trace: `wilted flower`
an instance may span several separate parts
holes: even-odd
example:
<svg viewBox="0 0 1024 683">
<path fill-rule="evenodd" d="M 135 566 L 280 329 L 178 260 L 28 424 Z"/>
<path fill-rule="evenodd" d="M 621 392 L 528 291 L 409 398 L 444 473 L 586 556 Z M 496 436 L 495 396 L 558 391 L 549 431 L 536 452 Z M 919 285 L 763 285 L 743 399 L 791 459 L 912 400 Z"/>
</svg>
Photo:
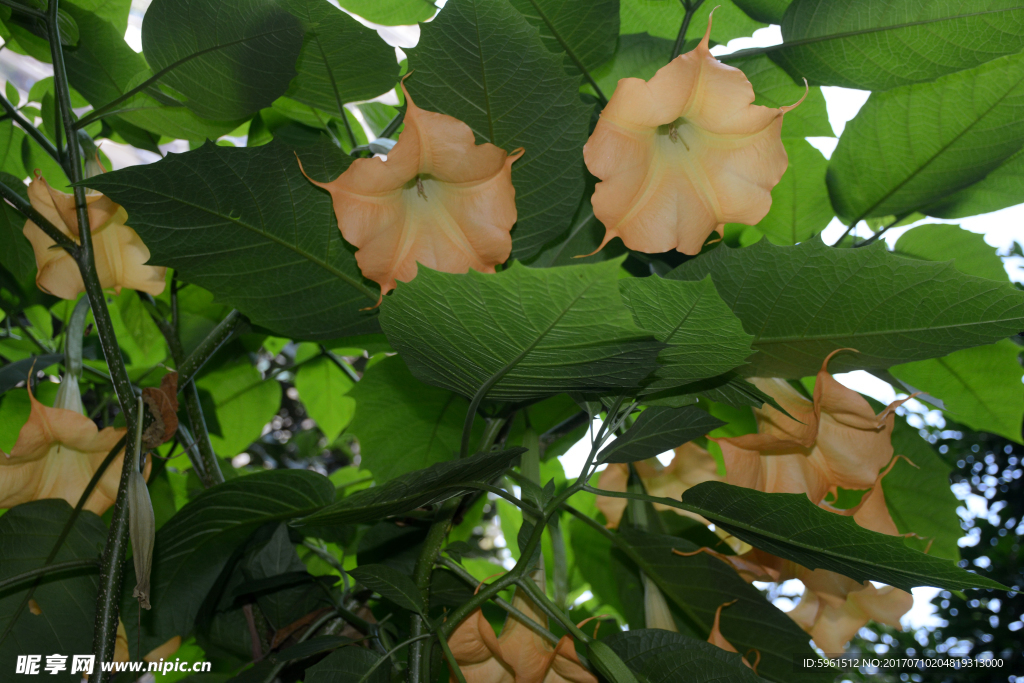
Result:
<svg viewBox="0 0 1024 683">
<path fill-rule="evenodd" d="M 594 213 L 607 229 L 601 246 L 619 236 L 628 248 L 653 254 L 674 249 L 687 254 L 697 254 L 708 236 L 730 222 L 756 224 L 770 211 L 772 191 L 789 164 L 781 139 L 782 115 L 800 103 L 778 109 L 754 105 L 753 88 L 741 70 L 720 63 L 709 51 L 710 17 L 707 31 L 699 46 L 662 67 L 649 82 L 636 78 L 621 79 L 583 152 L 588 170 L 600 179 L 592 199 Z"/>
<path fill-rule="evenodd" d="M 511 165 L 522 153 L 521 149 L 509 156 L 504 150 L 489 143 L 476 145 L 471 127 L 450 116 L 418 108 L 402 84 L 407 104 L 403 131 L 386 158 L 356 159 L 336 180 L 327 183 L 311 182 L 330 191 L 342 236 L 358 249 L 355 257 L 363 275 L 381 285 L 381 297 L 396 286 L 396 280 L 407 282 L 415 277 L 418 263 L 436 270 L 451 273 L 464 273 L 471 269 L 491 274 L 511 253 L 510 232 L 516 220 L 515 192 L 511 180 Z"/>
<path fill-rule="evenodd" d="M 125 210 L 100 192 L 88 192 L 86 196 L 97 274 L 103 289 L 112 288 L 119 293 L 123 287 L 158 295 L 164 291 L 166 267 L 145 265 L 151 256 L 149 250 L 135 231 L 125 224 L 128 218 Z M 75 260 L 64 250 L 56 247 L 54 241 L 29 219 L 22 230 L 32 244 L 37 264 L 36 284 L 40 289 L 63 299 L 74 299 L 84 291 L 84 284 Z M 53 190 L 42 177 L 37 176 L 28 187 L 28 195 L 33 207 L 63 233 L 75 241 L 79 241 L 79 227 L 73 195 Z"/>
<path fill-rule="evenodd" d="M 0 456 L 0 507 L 7 508 L 30 501 L 49 498 L 61 498 L 75 505 L 96 470 L 126 430 L 109 427 L 99 430 L 93 422 L 81 412 L 81 398 L 77 391 L 58 392 L 58 401 L 53 408 L 42 405 L 30 390 L 31 413 L 10 453 Z M 116 500 L 124 452 L 107 468 L 83 508 L 102 515 Z"/>
</svg>

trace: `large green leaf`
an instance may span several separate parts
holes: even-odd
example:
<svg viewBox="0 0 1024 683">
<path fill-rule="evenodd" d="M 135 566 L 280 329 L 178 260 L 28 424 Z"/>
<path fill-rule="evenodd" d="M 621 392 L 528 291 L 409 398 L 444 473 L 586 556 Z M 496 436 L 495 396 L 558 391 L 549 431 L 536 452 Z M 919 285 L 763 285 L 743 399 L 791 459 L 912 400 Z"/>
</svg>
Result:
<svg viewBox="0 0 1024 683">
<path fill-rule="evenodd" d="M 199 609 L 235 550 L 257 529 L 268 522 L 281 521 L 312 512 L 330 503 L 335 489 L 328 478 L 312 471 L 283 469 L 256 473 L 237 478 L 204 491 L 184 507 L 157 532 L 152 571 L 152 609 L 142 614 L 141 652 L 147 652 L 175 635 L 185 637 L 193 631 Z M 139 615 L 138 604 L 129 591 L 125 591 L 122 607 L 122 620 L 129 632 L 129 641 L 134 649 Z M 134 585 L 134 571 L 130 568 L 124 585 Z"/>
<path fill-rule="evenodd" d="M 363 26 L 325 0 L 287 0 L 287 8 L 304 22 L 306 33 L 296 66 L 297 73 L 286 93 L 288 97 L 340 117 L 344 115 L 343 104 L 350 102 L 371 99 L 393 88 L 397 80 L 399 71 L 394 49 L 382 41 L 375 31 Z"/>
<path fill-rule="evenodd" d="M 800 105 L 785 113 L 782 132 L 783 138 L 798 138 L 814 136 L 833 137 L 834 133 L 829 120 L 823 93 L 818 86 L 807 88 L 802 81 L 796 81 L 765 55 L 745 56 L 740 52 L 720 58 L 726 63 L 743 71 L 752 85 L 755 95 L 754 104 L 776 108 L 794 104 L 804 97 Z"/>
<path fill-rule="evenodd" d="M 420 613 L 426 611 L 422 595 L 410 576 L 390 566 L 382 564 L 363 564 L 350 572 L 353 579 L 403 608 Z"/>
<path fill-rule="evenodd" d="M 828 162 L 820 151 L 803 139 L 783 139 L 789 162 L 789 168 L 772 191 L 772 205 L 768 214 L 756 224 L 756 229 L 777 244 L 792 245 L 806 240 L 822 231 L 834 216 L 825 181 Z"/>
<path fill-rule="evenodd" d="M 620 0 L 620 30 L 623 35 L 646 32 L 653 36 L 675 40 L 682 24 L 685 12 L 683 3 L 678 0 Z M 765 24 L 752 19 L 730 0 L 716 0 L 715 4 L 705 3 L 695 12 L 689 28 L 688 37 L 700 38 L 706 30 L 709 14 L 714 10 L 714 19 L 711 32 L 711 40 L 723 44 L 734 38 L 750 35 Z"/>
<path fill-rule="evenodd" d="M 262 429 L 277 412 L 281 404 L 281 385 L 274 380 L 264 381 L 259 371 L 249 363 L 246 357 L 237 362 L 209 373 L 197 380 L 196 385 L 211 395 L 216 416 L 208 416 L 215 419 L 216 429 L 211 428 L 211 442 L 219 457 L 234 457 L 260 436 Z"/>
<path fill-rule="evenodd" d="M 306 683 L 387 683 L 390 679 L 388 665 L 374 667 L 383 655 L 372 650 L 356 646 L 350 646 L 341 648 L 308 669 L 305 678 Z"/>
<path fill-rule="evenodd" d="M 945 355 L 956 350 L 990 343 L 1017 333 L 1024 325 L 1024 294 L 1005 284 L 961 274 L 951 263 L 941 264 L 892 255 L 881 243 L 858 249 L 832 249 L 816 238 L 795 246 L 775 246 L 765 240 L 745 249 L 718 248 L 677 268 L 667 277 L 697 281 L 710 274 L 720 295 L 755 338 L 752 345 L 756 352 L 746 369 L 746 374 L 798 378 L 815 374 L 826 356 L 839 348 L 855 348 L 860 352 L 838 354 L 829 365 L 832 372 L 888 367 L 900 363 Z"/>
<path fill-rule="evenodd" d="M 401 356 L 382 360 L 369 369 L 349 394 L 356 402 L 355 415 L 348 432 L 358 437 L 363 464 L 373 472 L 377 482 L 382 483 L 400 475 L 456 458 L 460 448 L 460 438 L 469 402 L 457 394 L 422 383 L 412 376 Z"/>
<path fill-rule="evenodd" d="M 380 322 L 393 347 L 400 353 L 419 380 L 471 397 L 487 383 L 499 378 L 487 394 L 491 399 L 523 401 L 570 391 L 617 390 L 634 387 L 655 368 L 655 357 L 663 346 L 634 324 L 617 291 L 617 261 L 587 265 L 534 269 L 517 264 L 494 276 L 471 271 L 464 275 L 450 275 L 421 267 L 415 280 L 400 286 L 383 304 Z"/>
<path fill-rule="evenodd" d="M 1024 202 L 1024 148 L 991 171 L 985 177 L 937 202 L 928 208 L 928 214 L 942 218 L 960 218 L 995 211 Z"/>
<path fill-rule="evenodd" d="M 725 424 L 699 408 L 688 406 L 680 408 L 650 407 L 642 412 L 636 422 L 627 431 L 600 452 L 597 459 L 598 463 L 629 463 L 651 458 L 700 437 Z"/>
<path fill-rule="evenodd" d="M 950 467 L 936 452 L 930 443 L 920 436 L 921 435 L 901 417 L 896 420 L 892 441 L 895 453 L 908 459 L 898 458 L 890 471 L 881 481 L 888 510 L 899 532 L 910 535 L 903 543 L 932 555 L 956 561 L 960 559 L 958 541 L 964 534 L 957 511 L 960 502 L 950 488 Z"/>
<path fill-rule="evenodd" d="M 363 279 L 350 249 L 340 236 L 329 195 L 310 184 L 301 174 L 294 153 L 276 142 L 258 148 L 226 148 L 209 144 L 187 153 L 170 155 L 157 163 L 133 167 L 91 178 L 89 184 L 127 208 L 130 225 L 141 235 L 152 255 L 151 262 L 175 268 L 182 278 L 210 290 L 221 301 L 238 308 L 255 323 L 294 338 L 329 338 L 374 332 L 378 329 L 375 316 L 362 309 L 373 306 L 379 296 L 375 287 Z"/>
<path fill-rule="evenodd" d="M 563 0 L 511 0 L 511 4 L 532 24 L 540 30 L 540 35 L 550 50 L 556 53 L 566 53 L 574 64 L 588 70 L 593 69 L 611 58 L 619 32 L 618 0 L 593 0 L 589 2 L 567 2 Z"/>
<path fill-rule="evenodd" d="M 758 672 L 763 677 L 783 683 L 832 680 L 825 672 L 794 668 L 794 660 L 816 657 L 808 643 L 809 637 L 795 622 L 773 605 L 753 586 L 744 581 L 731 566 L 705 553 L 696 552 L 700 548 L 689 541 L 678 537 L 647 533 L 631 527 L 624 527 L 620 532 L 624 541 L 632 547 L 629 557 L 661 590 L 680 610 L 680 615 L 695 636 L 704 638 L 711 630 L 716 610 L 727 602 L 737 602 L 722 610 L 720 624 L 721 633 L 741 654 L 755 649 L 761 656 Z M 685 557 L 675 554 L 673 550 L 694 554 Z"/>
<path fill-rule="evenodd" d="M 658 69 L 666 65 L 669 60 L 673 46 L 673 40 L 652 36 L 647 33 L 620 35 L 611 59 L 592 71 L 592 75 L 602 89 L 606 96 L 611 97 L 620 79 L 631 77 L 647 80 L 654 76 Z"/>
<path fill-rule="evenodd" d="M 347 394 L 355 384 L 351 378 L 326 356 L 321 356 L 303 364 L 297 371 L 294 382 L 304 406 L 329 441 L 333 442 L 341 432 L 351 421 L 356 407 L 356 400 Z"/>
<path fill-rule="evenodd" d="M 929 261 L 947 261 L 952 259 L 957 270 L 967 274 L 1001 282 L 1009 281 L 1004 265 L 995 248 L 986 243 L 983 235 L 965 230 L 956 225 L 944 224 L 928 224 L 915 227 L 902 235 L 894 247 L 894 251 L 899 254 Z"/>
<path fill-rule="evenodd" d="M 781 26 L 784 43 L 769 49 L 769 54 L 796 78 L 805 77 L 814 83 L 872 90 L 884 90 L 898 86 L 929 81 L 949 73 L 972 68 L 1000 56 L 1019 52 L 1024 45 L 1024 4 L 1017 0 L 927 0 L 919 2 L 905 2 L 898 0 L 794 0 L 786 11 Z"/>
<path fill-rule="evenodd" d="M 402 25 L 411 25 L 429 19 L 438 11 L 432 0 L 339 0 L 339 5 L 349 11 L 373 23 L 389 26 Z"/>
<path fill-rule="evenodd" d="M 471 484 L 486 483 L 505 470 L 526 450 L 520 447 L 503 451 L 478 454 L 469 458 L 438 463 L 427 469 L 404 474 L 382 485 L 361 490 L 293 523 L 296 526 L 307 527 L 330 526 L 375 521 L 385 517 L 407 513 L 418 508 L 443 501 L 458 495 L 476 490 Z"/>
<path fill-rule="evenodd" d="M 1024 373 L 1019 358 L 1022 348 L 1008 339 L 994 344 L 961 350 L 944 357 L 900 365 L 889 369 L 893 375 L 914 388 L 941 398 L 948 413 L 956 420 L 976 430 L 998 434 L 1018 443 L 1022 443 L 1022 423 L 1024 419 L 1024 388 L 1021 383 Z"/>
<path fill-rule="evenodd" d="M 757 21 L 772 24 L 780 24 L 787 8 L 791 4 L 792 0 L 734 0 L 735 4 L 739 7 L 749 16 Z"/>
<path fill-rule="evenodd" d="M 650 683 L 666 683 L 683 680 L 693 683 L 756 683 L 763 680 L 753 673 L 744 663 L 738 653 L 730 653 L 710 643 L 685 635 L 661 629 L 632 629 L 627 632 L 616 633 L 601 640 L 616 652 L 627 666 Z"/>
<path fill-rule="evenodd" d="M 23 232 L 26 221 L 24 216 L 4 201 L 0 207 L 0 263 L 19 281 L 24 282 L 33 277 L 36 271 L 36 265 L 34 253 L 31 245 Z"/>
<path fill-rule="evenodd" d="M 851 517 L 827 511 L 815 505 L 803 494 L 767 493 L 718 482 L 704 482 L 684 492 L 679 507 L 700 515 L 744 541 L 762 550 L 796 562 L 810 569 L 821 568 L 842 574 L 859 581 L 878 581 L 909 591 L 916 586 L 933 586 L 954 590 L 970 588 L 1003 588 L 998 582 L 964 570 L 951 561 L 923 554 L 904 545 L 902 538 L 870 531 L 858 526 Z"/>
<path fill-rule="evenodd" d="M 83 31 L 82 39 L 76 49 L 64 53 L 69 83 L 96 107 L 106 105 L 140 83 L 151 75 L 144 58 L 129 47 L 123 38 L 125 32 L 101 17 L 71 5 L 63 5 L 76 19 Z M 136 95 L 116 107 L 118 115 L 112 119 L 115 126 L 121 121 L 161 135 L 200 141 L 208 137 L 215 139 L 237 127 L 238 121 L 219 122 L 202 119 L 172 98 L 152 89 Z"/>
<path fill-rule="evenodd" d="M 199 115 L 211 119 L 229 120 L 248 116 L 266 106 L 285 92 L 296 73 L 294 64 L 302 46 L 303 33 L 300 21 L 283 8 L 277 0 L 222 0 L 212 3 L 201 0 L 155 0 L 147 9 L 142 29 L 142 43 L 147 61 L 155 72 L 163 72 L 160 82 L 183 94 L 189 107 Z"/>
<path fill-rule="evenodd" d="M 945 203 L 951 194 L 983 178 L 1019 150 L 1024 142 L 1024 54 L 997 59 L 974 69 L 945 76 L 935 81 L 873 93 L 854 119 L 849 122 L 830 161 L 827 179 L 834 209 L 845 223 L 875 216 L 903 216 L 917 210 L 927 213 L 929 205 Z"/>
<path fill-rule="evenodd" d="M 722 300 L 709 277 L 697 282 L 676 281 L 653 276 L 645 278 L 631 278 L 620 281 L 619 285 L 623 298 L 637 325 L 668 346 L 658 356 L 659 365 L 655 379 L 645 386 L 647 391 L 665 390 L 722 374 L 743 364 L 752 352 L 750 346 L 751 336 L 744 331 L 741 323 Z"/>
<path fill-rule="evenodd" d="M 453 116 L 470 125 L 479 141 L 488 141 L 507 150 L 523 147 L 526 154 L 513 166 L 512 179 L 516 192 L 518 221 L 512 233 L 514 257 L 527 258 L 566 229 L 578 205 L 584 185 L 582 147 L 587 138 L 590 109 L 578 98 L 579 77 L 568 77 L 563 66 L 563 57 L 550 53 L 536 29 L 505 0 L 450 0 L 434 21 L 424 25 L 418 46 L 410 52 L 409 66 L 412 73 L 406 84 L 419 107 Z"/>
<path fill-rule="evenodd" d="M 92 626 L 99 581 L 99 569 L 80 568 L 44 575 L 33 596 L 39 611 L 35 613 L 25 609 L 0 647 L 0 660 L 12 676 L 17 655 L 29 653 L 88 653 L 92 647 Z M 14 507 L 0 516 L 0 580 L 43 566 L 72 510 L 67 501 L 50 499 L 35 501 Z M 99 558 L 107 535 L 105 524 L 95 514 L 86 511 L 80 514 L 55 558 L 54 563 Z M 6 631 L 15 612 L 24 599 L 26 592 L 34 583 L 30 580 L 0 591 L 0 632 Z"/>
</svg>

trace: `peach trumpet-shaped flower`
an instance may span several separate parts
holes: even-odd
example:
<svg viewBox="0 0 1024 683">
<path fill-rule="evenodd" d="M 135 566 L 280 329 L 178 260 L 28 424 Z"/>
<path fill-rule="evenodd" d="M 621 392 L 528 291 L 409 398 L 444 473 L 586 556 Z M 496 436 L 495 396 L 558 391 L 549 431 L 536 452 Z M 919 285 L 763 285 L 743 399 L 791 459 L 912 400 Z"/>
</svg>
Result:
<svg viewBox="0 0 1024 683">
<path fill-rule="evenodd" d="M 49 498 L 62 498 L 74 507 L 99 465 L 127 430 L 110 427 L 99 430 L 91 420 L 81 413 L 81 396 L 76 392 L 59 392 L 57 405 L 51 408 L 40 403 L 29 389 L 31 407 L 29 416 L 9 454 L 0 452 L 0 508 L 8 508 L 22 503 Z M 116 500 L 124 455 L 123 451 L 107 469 L 86 502 L 84 509 L 102 515 Z"/>
<path fill-rule="evenodd" d="M 709 452 L 691 441 L 676 448 L 674 458 L 668 466 L 663 466 L 656 458 L 635 462 L 634 466 L 649 495 L 679 500 L 686 490 L 706 481 L 721 481 L 722 477 L 718 476 L 716 462 Z M 602 472 L 599 481 L 599 488 L 619 492 L 626 492 L 629 473 L 628 464 L 612 463 Z M 608 528 L 617 528 L 628 503 L 627 499 L 598 496 L 595 505 L 605 515 Z M 708 523 L 702 517 L 671 506 L 655 503 L 654 507 L 658 512 L 667 510 Z"/>
<path fill-rule="evenodd" d="M 103 289 L 113 288 L 118 293 L 124 288 L 139 290 L 156 296 L 164 292 L 166 267 L 146 265 L 151 253 L 137 233 L 125 223 L 129 218 L 123 208 L 101 193 L 87 191 L 86 198 L 97 274 Z M 28 219 L 22 231 L 33 247 L 37 265 L 36 285 L 42 290 L 63 299 L 74 299 L 84 291 L 84 284 L 76 262 L 66 251 L 55 246 L 55 242 L 32 221 Z M 79 226 L 73 195 L 54 190 L 38 174 L 28 187 L 28 195 L 33 207 L 63 233 L 75 241 L 79 242 Z"/>
<path fill-rule="evenodd" d="M 813 400 L 809 401 L 782 379 L 752 378 L 752 383 L 771 396 L 789 413 L 790 417 L 767 404 L 754 411 L 759 433 L 736 437 L 715 439 L 721 448 L 726 466 L 728 483 L 767 492 L 804 493 L 814 504 L 819 504 L 828 492 L 835 492 L 836 488 L 865 489 L 873 487 L 881 470 L 893 457 L 891 437 L 895 419 L 894 410 L 903 400 L 892 403 L 877 416 L 864 398 L 836 381 L 827 371 L 828 362 L 840 349 L 829 355 L 824 361 L 816 379 Z"/>
<path fill-rule="evenodd" d="M 449 647 L 467 683 L 597 683 L 596 677 L 579 662 L 572 639 L 565 635 L 554 647 L 527 625 L 509 614 L 500 636 L 495 636 L 493 629 L 478 608 L 457 627 L 448 640 Z M 547 616 L 517 587 L 512 605 L 541 626 L 547 626 Z M 449 677 L 453 683 L 457 680 L 454 673 Z"/>
<path fill-rule="evenodd" d="M 514 189 L 511 180 L 511 164 L 522 155 L 522 149 L 509 154 L 491 143 L 476 145 L 473 132 L 466 123 L 449 116 L 418 108 L 402 83 L 407 103 L 403 132 L 385 160 L 380 158 L 356 159 L 338 178 L 328 183 L 312 182 L 330 192 L 342 237 L 357 248 L 356 259 L 363 276 L 380 284 L 382 296 L 396 287 L 396 280 L 407 282 L 415 277 L 418 263 L 446 273 L 464 273 L 471 269 L 491 274 L 511 253 L 511 230 L 517 218 Z"/>
<path fill-rule="evenodd" d="M 687 254 L 697 254 L 712 231 L 722 235 L 725 222 L 757 224 L 771 208 L 771 191 L 787 168 L 788 159 L 780 137 L 783 114 L 797 105 L 775 108 L 753 105 L 753 88 L 741 70 L 722 64 L 709 52 L 710 16 L 707 31 L 699 46 L 662 67 L 649 82 L 636 78 L 621 79 L 583 151 L 587 167 L 599 180 L 592 199 L 594 213 L 607 229 L 600 248 L 618 236 L 628 248 L 653 254 L 674 249 Z"/>
</svg>

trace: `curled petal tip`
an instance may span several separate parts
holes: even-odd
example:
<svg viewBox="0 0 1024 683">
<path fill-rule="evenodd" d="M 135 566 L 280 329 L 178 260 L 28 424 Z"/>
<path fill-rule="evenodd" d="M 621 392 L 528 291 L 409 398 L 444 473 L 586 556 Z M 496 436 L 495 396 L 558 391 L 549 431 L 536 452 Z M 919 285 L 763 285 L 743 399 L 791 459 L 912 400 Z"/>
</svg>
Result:
<svg viewBox="0 0 1024 683">
<path fill-rule="evenodd" d="M 707 28 L 705 34 L 700 42 L 699 47 L 709 49 L 710 33 L 712 26 L 712 21 L 714 12 L 722 5 L 717 5 L 709 12 L 708 19 Z"/>
<path fill-rule="evenodd" d="M 827 372 L 827 367 L 832 358 L 836 355 L 840 353 L 845 351 L 855 353 L 860 353 L 859 350 L 853 348 L 847 347 L 843 347 L 835 350 L 828 355 L 824 360 L 822 365 L 821 372 Z"/>
<path fill-rule="evenodd" d="M 807 79 L 803 78 L 805 86 L 805 92 L 798 101 L 793 104 L 789 105 L 785 105 L 778 107 L 783 114 L 794 109 L 800 105 L 804 101 L 807 96 L 809 92 L 809 85 Z"/>
<path fill-rule="evenodd" d="M 300 168 L 300 171 L 307 180 L 311 183 L 321 188 L 328 189 L 328 183 L 324 183 L 317 181 L 308 175 L 305 171 L 303 165 L 299 156 L 297 152 L 293 152 Z"/>
</svg>

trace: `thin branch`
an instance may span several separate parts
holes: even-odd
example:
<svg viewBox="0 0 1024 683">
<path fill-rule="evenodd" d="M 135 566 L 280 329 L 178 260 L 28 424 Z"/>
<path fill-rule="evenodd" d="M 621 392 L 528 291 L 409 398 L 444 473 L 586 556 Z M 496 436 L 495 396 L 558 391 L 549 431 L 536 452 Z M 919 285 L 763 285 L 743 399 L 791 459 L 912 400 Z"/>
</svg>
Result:
<svg viewBox="0 0 1024 683">
<path fill-rule="evenodd" d="M 0 195 L 21 213 L 44 231 L 59 247 L 63 248 L 76 259 L 79 252 L 79 244 L 61 231 L 42 215 L 26 200 L 4 183 L 0 182 Z"/>
<path fill-rule="evenodd" d="M 864 247 L 876 241 L 885 233 L 906 217 L 906 214 L 896 217 L 889 224 L 884 226 L 881 230 L 862 242 L 854 244 L 854 248 Z"/>
<path fill-rule="evenodd" d="M 354 382 L 358 382 L 361 379 L 359 375 L 351 365 L 328 349 L 321 343 L 319 347 L 322 353 L 331 361 Z"/>
<path fill-rule="evenodd" d="M 40 131 L 27 120 L 18 110 L 15 106 L 0 94 L 0 105 L 20 127 L 38 143 L 46 153 L 63 166 L 63 161 L 59 152 L 52 142 Z M 5 2 L 1 4 L 9 4 Z"/>
<path fill-rule="evenodd" d="M 405 111 L 400 111 L 385 128 L 378 137 L 381 138 L 390 138 L 401 125 L 404 119 Z"/>
<path fill-rule="evenodd" d="M 699 7 L 703 4 L 704 0 L 697 0 L 691 6 L 688 0 L 679 0 L 683 3 L 685 10 L 685 15 L 671 53 L 670 61 L 679 56 L 682 50 L 685 40 L 686 33 L 694 15 Z"/>
<path fill-rule="evenodd" d="M 93 559 L 67 561 L 62 563 L 46 565 L 24 572 L 0 581 L 0 592 L 11 586 L 16 585 L 26 580 L 44 576 L 45 574 L 58 572 L 63 570 L 74 569 L 85 567 L 98 567 L 99 563 L 99 558 Z"/>
</svg>

